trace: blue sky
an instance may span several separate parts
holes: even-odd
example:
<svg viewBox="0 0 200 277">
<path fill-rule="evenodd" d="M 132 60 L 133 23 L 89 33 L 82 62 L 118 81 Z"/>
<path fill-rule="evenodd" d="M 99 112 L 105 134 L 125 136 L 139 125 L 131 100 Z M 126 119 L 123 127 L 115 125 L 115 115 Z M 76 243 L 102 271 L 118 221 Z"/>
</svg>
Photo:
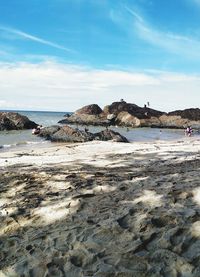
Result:
<svg viewBox="0 0 200 277">
<path fill-rule="evenodd" d="M 67 0 L 13 0 L 7 1 L 1 0 L 0 5 L 0 108 L 6 108 L 52 110 L 74 110 L 86 104 L 97 103 L 104 105 L 122 98 L 140 105 L 150 100 L 154 108 L 168 110 L 196 106 L 200 101 L 198 90 L 200 82 L 200 0 Z"/>
</svg>

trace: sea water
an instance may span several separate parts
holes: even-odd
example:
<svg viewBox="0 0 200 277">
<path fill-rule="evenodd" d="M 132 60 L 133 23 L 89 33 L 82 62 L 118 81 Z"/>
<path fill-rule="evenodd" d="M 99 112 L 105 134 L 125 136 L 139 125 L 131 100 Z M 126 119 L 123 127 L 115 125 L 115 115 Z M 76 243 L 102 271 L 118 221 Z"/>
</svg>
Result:
<svg viewBox="0 0 200 277">
<path fill-rule="evenodd" d="M 131 142 L 145 141 L 168 140 L 175 140 L 180 139 L 184 137 L 184 130 L 170 129 L 146 128 L 123 128 L 115 126 L 109 128 L 118 132 L 127 138 Z M 23 130 L 17 131 L 0 131 L 0 148 L 5 150 L 6 149 L 16 147 L 25 146 L 30 147 L 28 146 L 36 144 L 39 146 L 43 144 L 48 144 L 50 143 L 39 137 L 32 134 L 32 130 Z M 58 124 L 58 121 L 63 119 L 68 112 L 54 112 L 32 111 L 14 111 L 26 116 L 31 120 L 42 126 L 49 126 L 53 125 Z M 90 132 L 97 132 L 106 128 L 104 127 L 99 127 L 87 126 Z M 84 126 L 78 126 L 79 129 L 84 129 Z M 76 126 L 70 125 L 73 127 L 78 127 Z"/>
<path fill-rule="evenodd" d="M 50 143 L 41 138 L 32 134 L 32 130 L 13 130 L 11 131 L 0 131 L 0 148 L 3 149 L 12 147 L 29 146 L 37 144 L 38 146 L 42 144 L 46 144 Z M 14 111 L 26 116 L 31 120 L 33 121 L 39 125 L 45 126 L 49 126 L 57 124 L 59 120 L 63 119 L 66 112 L 59 112 L 27 111 Z"/>
</svg>

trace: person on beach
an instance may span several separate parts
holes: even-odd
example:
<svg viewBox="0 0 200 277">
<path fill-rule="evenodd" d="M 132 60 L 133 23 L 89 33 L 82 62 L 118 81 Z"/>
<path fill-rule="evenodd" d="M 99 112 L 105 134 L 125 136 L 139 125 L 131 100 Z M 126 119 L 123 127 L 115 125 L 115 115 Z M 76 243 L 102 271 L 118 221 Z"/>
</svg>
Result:
<svg viewBox="0 0 200 277">
<path fill-rule="evenodd" d="M 41 129 L 43 128 L 42 125 L 38 125 L 37 127 L 32 130 L 32 134 L 35 135 L 39 134 Z"/>
<path fill-rule="evenodd" d="M 191 127 L 189 126 L 188 126 L 185 131 L 185 135 L 189 136 L 190 137 L 191 136 L 193 131 Z"/>
</svg>

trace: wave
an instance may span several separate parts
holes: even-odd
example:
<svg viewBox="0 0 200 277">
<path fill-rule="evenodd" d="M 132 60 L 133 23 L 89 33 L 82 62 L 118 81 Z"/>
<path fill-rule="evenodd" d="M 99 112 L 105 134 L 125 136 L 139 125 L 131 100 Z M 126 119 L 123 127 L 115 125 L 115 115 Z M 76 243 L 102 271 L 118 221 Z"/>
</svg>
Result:
<svg viewBox="0 0 200 277">
<path fill-rule="evenodd" d="M 21 141 L 16 143 L 10 144 L 8 144 L 0 145 L 0 149 L 4 149 L 18 147 L 22 146 L 35 145 L 47 143 L 47 141 L 36 141 L 38 142 L 34 141 Z"/>
</svg>

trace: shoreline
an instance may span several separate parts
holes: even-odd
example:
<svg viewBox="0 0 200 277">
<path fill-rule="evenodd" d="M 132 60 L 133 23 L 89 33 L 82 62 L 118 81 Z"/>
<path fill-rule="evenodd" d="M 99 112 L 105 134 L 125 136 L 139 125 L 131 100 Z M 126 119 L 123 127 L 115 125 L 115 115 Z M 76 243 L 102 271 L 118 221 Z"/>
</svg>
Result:
<svg viewBox="0 0 200 277">
<path fill-rule="evenodd" d="M 127 128 L 120 128 L 114 127 L 110 129 L 117 132 L 118 132 L 125 137 L 131 142 L 141 142 L 156 141 L 161 140 L 170 141 L 180 139 L 184 136 L 184 132 L 177 129 L 169 129 L 147 128 L 146 127 L 140 128 L 129 128 L 127 132 Z M 29 130 L 25 130 L 21 131 L 14 131 L 0 132 L 0 151 L 11 151 L 24 148 L 37 148 L 44 144 L 50 144 L 50 142 L 41 138 L 37 136 L 33 136 Z M 105 128 L 95 127 L 91 127 L 90 131 L 93 133 L 102 131 Z M 195 137 L 200 137 L 198 134 L 194 134 Z"/>
<path fill-rule="evenodd" d="M 171 141 L 121 143 L 96 141 L 78 144 L 58 144 L 37 149 L 0 152 L 0 190 L 1 194 L 0 203 L 1 213 L 0 240 L 1 244 L 0 261 L 0 275 L 4 277 L 11 276 L 16 277 L 20 275 L 38 277 L 47 276 L 96 276 L 122 276 L 162 276 L 161 271 L 170 276 L 176 274 L 199 277 L 200 268 L 198 264 L 200 235 L 199 229 L 200 223 L 200 183 L 199 179 L 200 157 L 200 138 L 184 138 L 179 140 Z"/>
<path fill-rule="evenodd" d="M 64 163 L 75 159 L 81 155 L 86 152 L 88 157 L 92 157 L 94 155 L 104 155 L 112 153 L 112 151 L 116 151 L 117 153 L 124 154 L 134 152 L 138 147 L 143 152 L 147 145 L 152 146 L 157 148 L 158 145 L 169 147 L 175 144 L 182 144 L 183 148 L 184 148 L 191 143 L 197 143 L 200 139 L 199 137 L 184 137 L 177 140 L 160 140 L 160 139 L 153 141 L 130 142 L 128 144 L 110 141 L 95 141 L 80 143 L 72 143 L 54 142 L 44 141 L 38 144 L 36 148 L 34 144 L 24 146 L 24 145 L 17 147 L 1 149 L 0 154 L 0 166 L 8 166 L 23 163 L 24 164 L 29 162 L 30 160 L 36 165 L 43 163 L 43 164 Z M 6 163 L 2 161 L 5 157 L 7 159 Z M 86 158 L 85 156 L 81 158 L 84 160 Z M 64 150 L 68 156 L 64 154 Z M 44 160 L 41 163 L 41 158 Z M 79 152 L 83 150 L 83 153 Z"/>
</svg>

